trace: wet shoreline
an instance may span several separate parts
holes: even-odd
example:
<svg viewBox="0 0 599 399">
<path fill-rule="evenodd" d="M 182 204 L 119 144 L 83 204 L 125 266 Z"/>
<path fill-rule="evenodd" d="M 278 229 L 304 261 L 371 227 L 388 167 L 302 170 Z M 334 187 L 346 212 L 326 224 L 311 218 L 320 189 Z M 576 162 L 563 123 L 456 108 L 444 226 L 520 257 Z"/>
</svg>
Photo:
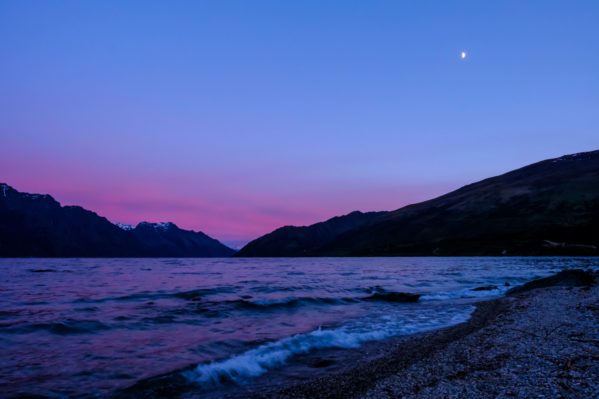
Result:
<svg viewBox="0 0 599 399">
<path fill-rule="evenodd" d="M 386 343 L 386 353 L 378 359 L 361 362 L 345 371 L 334 375 L 321 377 L 304 384 L 286 387 L 267 393 L 255 394 L 253 398 L 371 398 L 500 397 L 530 397 L 533 393 L 547 397 L 581 398 L 596 397 L 599 391 L 599 349 L 596 337 L 599 332 L 599 286 L 590 283 L 592 274 L 567 272 L 533 281 L 513 290 L 505 297 L 477 303 L 477 308 L 470 320 L 459 325 Z M 522 339 L 521 334 L 531 341 L 528 345 L 529 352 L 521 347 L 511 347 L 512 342 Z M 580 362 L 579 368 L 587 374 L 564 374 L 564 368 L 576 369 L 576 361 Z M 509 374 L 509 367 L 518 369 L 522 374 Z M 578 318 L 585 318 L 586 324 L 572 322 Z M 519 321 L 519 328 L 513 326 L 514 320 Z"/>
<path fill-rule="evenodd" d="M 471 346 L 460 348 L 457 352 L 476 351 L 467 340 L 482 334 L 487 330 L 502 326 L 502 320 L 526 315 L 527 311 L 520 308 L 525 301 L 548 295 L 557 295 L 568 303 L 577 300 L 578 292 L 597 292 L 596 287 L 589 290 L 585 272 L 581 274 L 566 272 L 542 279 L 535 280 L 515 289 L 505 297 L 478 302 L 475 311 L 467 322 L 450 327 L 409 336 L 399 337 L 368 343 L 357 349 L 330 349 L 296 357 L 291 364 L 262 376 L 247 384 L 227 387 L 217 391 L 203 391 L 183 377 L 180 371 L 142 381 L 134 386 L 119 392 L 115 397 L 122 398 L 155 397 L 250 398 L 331 398 L 364 397 L 370 398 L 387 397 L 436 397 L 423 392 L 424 388 L 434 386 L 445 379 L 433 375 L 423 365 L 434 366 L 435 357 L 447 355 L 449 347 Z M 396 390 L 383 386 L 393 380 L 406 379 L 415 379 L 423 380 L 413 386 Z M 453 376 L 462 376 L 464 371 L 454 370 Z M 500 339 L 501 332 L 494 329 L 495 338 Z M 295 381 L 289 375 L 302 375 Z M 583 396 L 568 396 L 567 392 L 562 396 L 575 398 Z M 532 331 L 540 326 L 530 325 Z M 451 387 L 451 378 L 445 378 Z M 494 363 L 485 359 L 482 363 Z M 483 355 L 474 353 L 473 358 Z M 476 392 L 484 397 L 484 393 Z"/>
</svg>

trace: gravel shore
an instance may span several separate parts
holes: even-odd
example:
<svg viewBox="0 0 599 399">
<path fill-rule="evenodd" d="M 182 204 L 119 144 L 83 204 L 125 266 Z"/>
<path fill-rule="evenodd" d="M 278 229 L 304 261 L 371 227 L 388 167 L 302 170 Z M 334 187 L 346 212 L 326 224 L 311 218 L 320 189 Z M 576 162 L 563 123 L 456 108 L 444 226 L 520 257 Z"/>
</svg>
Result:
<svg viewBox="0 0 599 399">
<path fill-rule="evenodd" d="M 591 283 L 594 275 L 580 271 L 570 271 L 545 279 L 538 280 L 514 290 L 505 297 L 477 304 L 477 309 L 470 321 L 454 327 L 393 342 L 383 357 L 358 363 L 343 372 L 314 379 L 307 383 L 283 388 L 274 392 L 263 393 L 254 397 L 285 398 L 488 398 L 599 398 L 599 285 Z"/>
</svg>

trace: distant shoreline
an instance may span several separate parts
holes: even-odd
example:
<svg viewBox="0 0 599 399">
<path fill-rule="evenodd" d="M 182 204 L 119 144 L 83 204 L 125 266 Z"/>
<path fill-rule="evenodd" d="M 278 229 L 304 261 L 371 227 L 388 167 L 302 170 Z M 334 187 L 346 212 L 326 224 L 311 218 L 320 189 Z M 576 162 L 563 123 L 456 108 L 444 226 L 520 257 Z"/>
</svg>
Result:
<svg viewBox="0 0 599 399">
<path fill-rule="evenodd" d="M 255 260 L 264 259 L 316 259 L 320 258 L 324 259 L 331 258 L 335 259 L 370 258 L 376 259 L 377 258 L 599 258 L 599 255 L 586 255 L 546 254 L 544 255 L 390 255 L 336 256 L 270 256 L 260 257 L 230 256 L 222 257 L 200 256 L 119 256 L 108 256 L 104 257 L 96 256 L 74 256 L 70 257 L 62 256 L 52 257 L 48 256 L 38 257 L 6 257 L 0 256 L 0 259 L 10 260 L 11 259 L 37 259 L 41 260 L 46 259 L 213 259 L 251 259 Z"/>
</svg>

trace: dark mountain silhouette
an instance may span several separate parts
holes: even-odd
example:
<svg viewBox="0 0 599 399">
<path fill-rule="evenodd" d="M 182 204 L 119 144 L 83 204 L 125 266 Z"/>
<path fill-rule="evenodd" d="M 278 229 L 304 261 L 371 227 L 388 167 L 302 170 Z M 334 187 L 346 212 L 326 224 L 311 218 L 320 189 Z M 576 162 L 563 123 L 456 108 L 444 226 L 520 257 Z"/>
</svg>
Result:
<svg viewBox="0 0 599 399">
<path fill-rule="evenodd" d="M 599 150 L 542 161 L 502 175 L 471 184 L 437 198 L 389 212 L 377 213 L 372 219 L 346 229 L 327 228 L 336 220 L 348 218 L 351 214 L 306 227 L 285 227 L 257 239 L 238 252 L 236 256 L 354 256 L 423 255 L 599 255 Z M 323 230 L 330 233 L 322 240 L 318 232 Z"/>
<path fill-rule="evenodd" d="M 160 257 L 229 256 L 236 252 L 203 233 L 183 230 L 171 223 L 154 224 L 143 222 L 134 228 L 124 229 L 113 224 L 105 218 L 78 206 L 62 206 L 49 195 L 29 194 L 20 192 L 5 184 L 0 184 L 0 256 L 9 257 L 141 257 L 155 256 Z"/>
<path fill-rule="evenodd" d="M 142 245 L 147 256 L 168 257 L 214 257 L 231 256 L 235 251 L 225 246 L 218 241 L 201 232 L 197 232 L 179 229 L 174 223 L 155 223 L 141 222 L 135 228 L 131 230 L 132 233 Z"/>
<path fill-rule="evenodd" d="M 324 222 L 317 223 L 311 226 L 303 227 L 286 226 L 278 229 L 247 244 L 242 250 L 242 256 L 302 256 L 318 250 L 325 246 L 342 234 L 372 222 L 387 214 L 387 212 L 374 212 L 364 213 L 356 211 L 346 215 L 332 218 Z"/>
</svg>

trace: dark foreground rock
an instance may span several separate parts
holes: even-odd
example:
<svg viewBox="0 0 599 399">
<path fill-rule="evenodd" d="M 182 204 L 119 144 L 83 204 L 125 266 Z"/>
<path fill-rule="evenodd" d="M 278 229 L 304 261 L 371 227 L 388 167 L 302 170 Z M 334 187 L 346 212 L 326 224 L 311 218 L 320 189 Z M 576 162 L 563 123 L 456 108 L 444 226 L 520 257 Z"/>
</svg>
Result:
<svg viewBox="0 0 599 399">
<path fill-rule="evenodd" d="M 377 292 L 363 299 L 370 301 L 380 301 L 389 302 L 406 303 L 410 303 L 417 302 L 421 295 L 419 294 L 408 293 L 394 292 Z"/>
</svg>

